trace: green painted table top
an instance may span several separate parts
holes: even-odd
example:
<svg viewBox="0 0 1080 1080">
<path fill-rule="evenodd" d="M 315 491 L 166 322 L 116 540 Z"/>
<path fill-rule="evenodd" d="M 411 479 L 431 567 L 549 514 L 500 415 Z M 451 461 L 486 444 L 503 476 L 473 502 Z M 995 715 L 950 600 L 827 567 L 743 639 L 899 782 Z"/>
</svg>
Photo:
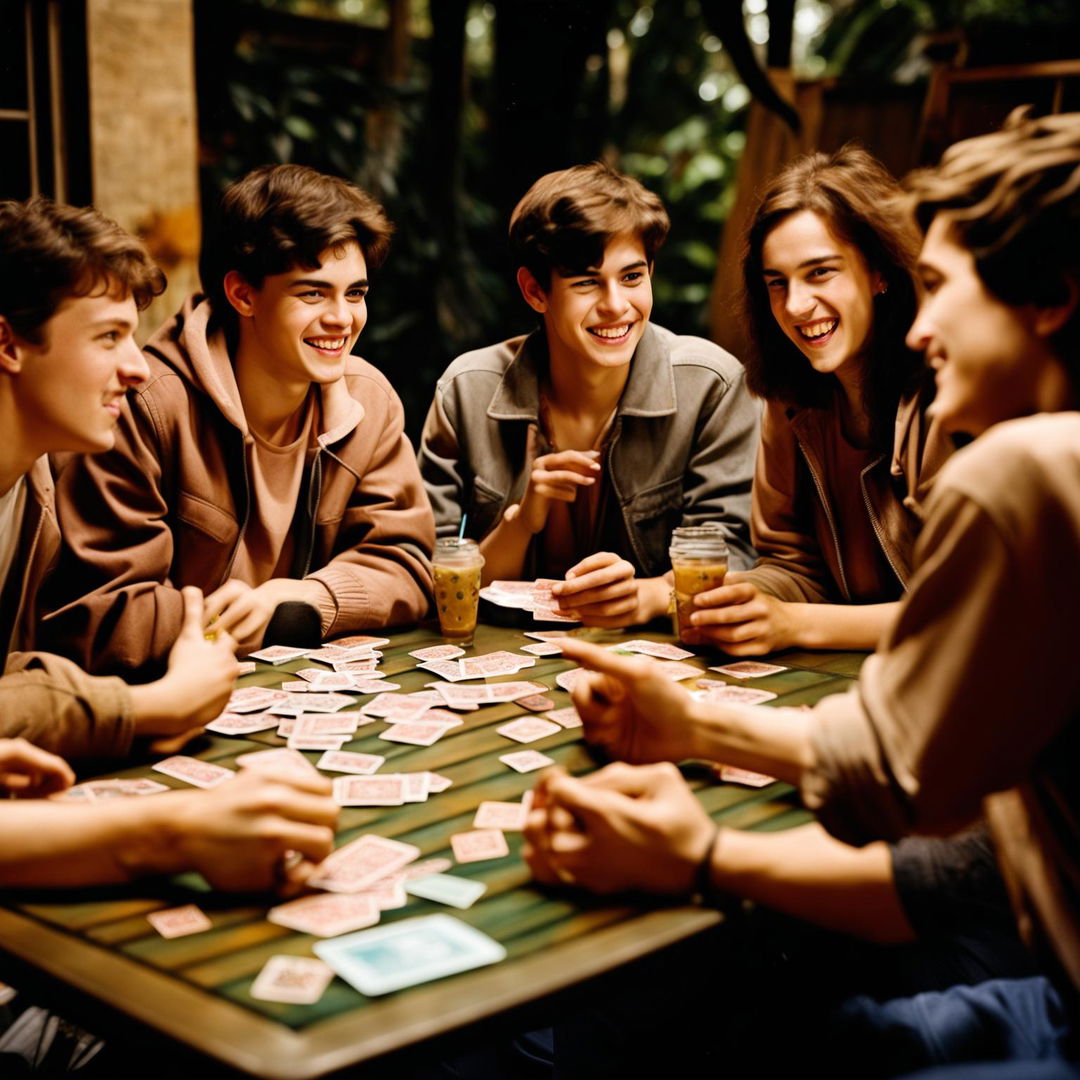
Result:
<svg viewBox="0 0 1080 1080">
<path fill-rule="evenodd" d="M 462 912 L 412 897 L 405 908 L 383 913 L 382 922 L 447 910 L 501 942 L 509 955 L 501 964 L 370 1000 L 337 978 L 315 1006 L 279 1005 L 252 999 L 248 988 L 268 957 L 280 953 L 310 956 L 314 938 L 268 923 L 264 915 L 275 900 L 212 893 L 198 874 L 142 882 L 121 888 L 6 897 L 0 912 L 0 947 L 50 976 L 237 1069 L 262 1077 L 305 1078 L 375 1057 L 559 990 L 709 927 L 719 921 L 719 913 L 688 906 L 668 907 L 646 897 L 612 899 L 536 887 L 519 855 L 522 834 L 510 832 L 508 858 L 453 867 L 453 873 L 485 882 L 488 891 L 471 909 Z M 514 773 L 498 756 L 524 748 L 498 734 L 494 728 L 524 711 L 508 703 L 461 714 L 464 723 L 429 748 L 380 741 L 381 721 L 362 727 L 344 748 L 386 757 L 382 772 L 431 770 L 452 779 L 454 786 L 422 803 L 390 808 L 343 808 L 338 843 L 370 831 L 415 844 L 426 857 L 450 855 L 449 836 L 470 829 L 475 810 L 483 800 L 516 800 L 535 783 L 535 775 Z M 768 830 L 792 827 L 810 820 L 790 786 L 778 783 L 755 789 L 697 779 L 690 781 L 703 805 L 717 821 L 736 828 Z M 863 654 L 788 652 L 774 659 L 789 670 L 749 683 L 779 695 L 770 705 L 799 705 L 849 688 Z M 379 667 L 407 693 L 434 679 L 407 652 L 443 640 L 422 629 L 394 635 Z M 212 930 L 171 940 L 160 938 L 145 919 L 148 911 L 196 902 L 211 918 Z M 570 729 L 529 744 L 577 775 L 600 765 L 582 741 L 580 729 Z M 239 754 L 285 742 L 270 732 L 241 738 L 207 737 L 197 755 L 231 767 Z M 532 679 L 548 685 L 556 708 L 569 704 L 569 695 L 554 686 L 555 676 L 572 665 L 558 657 L 539 657 L 535 665 L 507 679 Z M 480 626 L 471 653 L 518 649 L 529 641 L 519 630 Z M 243 684 L 276 686 L 306 664 L 302 659 L 276 668 L 262 664 Z M 176 788 L 185 786 L 142 767 L 110 775 L 151 776 Z M 619 641 L 619 632 L 581 632 L 602 643 Z M 702 667 L 723 661 L 706 653 L 690 662 Z M 633 634 L 670 641 L 664 634 Z"/>
</svg>

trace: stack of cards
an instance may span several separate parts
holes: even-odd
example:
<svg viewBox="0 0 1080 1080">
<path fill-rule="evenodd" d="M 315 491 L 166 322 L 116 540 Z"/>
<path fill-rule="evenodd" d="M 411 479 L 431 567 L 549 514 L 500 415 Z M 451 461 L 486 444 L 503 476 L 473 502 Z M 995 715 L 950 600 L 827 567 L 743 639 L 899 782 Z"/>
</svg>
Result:
<svg viewBox="0 0 1080 1080">
<path fill-rule="evenodd" d="M 757 678 L 781 673 L 789 669 L 782 666 L 755 661 L 740 661 L 740 662 L 719 666 L 712 666 L 708 670 L 731 676 L 740 679 Z"/>
<path fill-rule="evenodd" d="M 579 620 L 561 612 L 551 590 L 553 585 L 558 584 L 557 579 L 538 579 L 534 581 L 494 581 L 480 591 L 480 597 L 499 606 L 532 612 L 535 621 L 575 623 Z"/>
</svg>

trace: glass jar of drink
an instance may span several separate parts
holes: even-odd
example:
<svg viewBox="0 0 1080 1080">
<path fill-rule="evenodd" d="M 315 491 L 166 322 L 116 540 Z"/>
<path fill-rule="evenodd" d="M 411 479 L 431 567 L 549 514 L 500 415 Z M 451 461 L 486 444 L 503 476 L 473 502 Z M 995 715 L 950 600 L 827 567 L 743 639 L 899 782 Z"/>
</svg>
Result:
<svg viewBox="0 0 1080 1080">
<path fill-rule="evenodd" d="M 432 562 L 435 598 L 441 633 L 456 644 L 471 644 L 476 628 L 481 575 L 484 559 L 475 540 L 455 537 L 437 539 Z"/>
<path fill-rule="evenodd" d="M 687 644 L 702 644 L 704 640 L 699 629 L 691 625 L 690 616 L 696 610 L 693 596 L 723 585 L 728 566 L 728 552 L 723 528 L 717 524 L 682 527 L 674 529 L 670 544 L 669 553 L 674 575 L 674 591 L 677 631 L 680 640 Z"/>
</svg>

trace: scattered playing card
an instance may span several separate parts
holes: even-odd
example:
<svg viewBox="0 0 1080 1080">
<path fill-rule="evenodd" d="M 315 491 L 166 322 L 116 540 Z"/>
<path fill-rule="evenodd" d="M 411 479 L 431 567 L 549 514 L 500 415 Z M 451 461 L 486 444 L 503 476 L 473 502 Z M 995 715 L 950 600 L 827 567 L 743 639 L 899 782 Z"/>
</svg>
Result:
<svg viewBox="0 0 1080 1080">
<path fill-rule="evenodd" d="M 500 734 L 521 743 L 529 743 L 556 733 L 562 730 L 559 725 L 536 717 L 524 717 L 500 726 L 495 730 Z"/>
<path fill-rule="evenodd" d="M 182 755 L 177 755 L 165 759 L 152 765 L 151 768 L 173 778 L 181 780 L 200 788 L 213 788 L 235 776 L 233 771 L 218 765 Z"/>
<path fill-rule="evenodd" d="M 555 764 L 553 759 L 535 750 L 526 750 L 500 756 L 498 760 L 520 773 L 526 773 Z"/>
<path fill-rule="evenodd" d="M 680 648 L 672 644 L 639 639 L 635 639 L 628 642 L 622 642 L 612 646 L 613 650 L 637 653 L 660 659 L 675 661 L 687 659 L 696 655 L 691 651 Z"/>
<path fill-rule="evenodd" d="M 245 713 L 261 711 L 287 700 L 288 695 L 280 690 L 264 687 L 242 687 L 233 691 L 225 710 L 234 713 Z"/>
<path fill-rule="evenodd" d="M 307 881 L 308 886 L 336 892 L 356 893 L 364 890 L 379 880 L 396 872 L 419 857 L 420 848 L 372 834 L 366 834 L 335 850 L 317 866 Z M 376 779 L 372 778 L 348 778 L 353 779 Z"/>
<path fill-rule="evenodd" d="M 212 928 L 211 920 L 194 903 L 179 907 L 150 913 L 146 916 L 147 920 L 163 938 L 171 939 L 203 932 Z"/>
<path fill-rule="evenodd" d="M 303 897 L 271 908 L 267 914 L 268 921 L 287 928 L 321 937 L 332 937 L 362 929 L 377 924 L 380 917 L 380 910 L 372 897 L 365 893 L 351 894 L 324 894 Z"/>
<path fill-rule="evenodd" d="M 450 841 L 454 856 L 458 863 L 468 863 L 504 857 L 509 854 L 509 848 L 503 833 L 500 829 L 486 828 L 458 834 L 451 836 Z"/>
<path fill-rule="evenodd" d="M 307 758 L 301 753 L 293 749 L 280 747 L 237 756 L 236 763 L 242 768 L 253 768 L 271 771 L 279 771 L 300 773 L 307 775 L 317 771 Z"/>
<path fill-rule="evenodd" d="M 720 781 L 737 783 L 756 788 L 763 787 L 776 782 L 776 778 L 748 770 L 721 764 L 718 773 Z"/>
<path fill-rule="evenodd" d="M 571 705 L 558 710 L 554 710 L 544 713 L 544 716 L 564 728 L 569 729 L 582 727 L 582 721 L 575 707 Z"/>
<path fill-rule="evenodd" d="M 474 829 L 495 829 L 507 831 L 521 831 L 524 827 L 528 807 L 523 803 L 488 801 L 482 801 L 477 809 L 473 822 Z"/>
<path fill-rule="evenodd" d="M 294 733 L 287 740 L 287 747 L 300 751 L 330 751 L 339 750 L 349 739 L 349 735 L 317 734 Z"/>
<path fill-rule="evenodd" d="M 280 685 L 281 690 L 290 694 L 301 693 L 307 693 L 311 688 L 310 684 L 304 680 L 283 681 Z"/>
<path fill-rule="evenodd" d="M 353 687 L 355 680 L 351 674 L 312 668 L 305 668 L 295 673 L 301 678 L 308 682 L 310 689 L 318 691 L 336 691 L 349 690 Z M 345 698 L 346 705 L 352 699 Z"/>
<path fill-rule="evenodd" d="M 393 717 L 403 719 L 417 719 L 429 710 L 429 704 L 425 701 L 417 700 L 411 697 L 388 693 L 381 693 L 361 707 L 361 712 L 366 715 L 379 718 Z"/>
<path fill-rule="evenodd" d="M 362 695 L 373 694 L 400 689 L 401 684 L 383 679 L 358 676 L 353 674 L 351 691 Z"/>
<path fill-rule="evenodd" d="M 427 772 L 401 774 L 404 782 L 403 802 L 408 803 L 426 802 L 429 793 Z"/>
<path fill-rule="evenodd" d="M 408 894 L 463 909 L 471 907 L 487 889 L 487 885 L 483 882 L 446 874 L 433 874 L 406 881 L 404 887 Z"/>
<path fill-rule="evenodd" d="M 366 996 L 375 996 L 500 961 L 506 957 L 506 951 L 501 945 L 474 928 L 448 915 L 440 914 L 403 920 L 343 937 L 314 943 L 314 951 L 346 981 Z"/>
<path fill-rule="evenodd" d="M 451 726 L 441 721 L 414 720 L 395 723 L 379 734 L 378 739 L 385 741 L 421 746 L 430 746 L 443 736 L 450 730 Z"/>
<path fill-rule="evenodd" d="M 283 646 L 272 646 L 249 654 L 251 659 L 259 660 L 276 666 L 305 656 L 312 650 Z"/>
<path fill-rule="evenodd" d="M 534 712 L 543 712 L 553 709 L 555 704 L 553 700 L 540 694 L 535 694 L 520 698 L 515 700 L 515 704 Z"/>
<path fill-rule="evenodd" d="M 538 642 L 533 644 L 529 644 L 521 646 L 521 651 L 540 657 L 556 655 L 561 654 L 561 648 L 555 644 L 544 642 Z"/>
<path fill-rule="evenodd" d="M 429 794 L 435 794 L 446 790 L 453 785 L 453 781 L 446 777 L 438 773 L 428 772 L 428 788 Z"/>
<path fill-rule="evenodd" d="M 385 758 L 380 756 L 336 749 L 325 752 L 316 764 L 318 768 L 323 770 L 361 775 L 370 775 L 378 770 L 385 762 Z"/>
<path fill-rule="evenodd" d="M 585 669 L 575 668 L 558 674 L 555 681 L 558 686 L 568 692 L 572 692 L 578 682 L 585 677 L 587 673 Z"/>
<path fill-rule="evenodd" d="M 250 988 L 250 996 L 256 999 L 289 1004 L 314 1004 L 319 1000 L 334 976 L 334 971 L 321 960 L 304 957 L 277 955 L 269 959 Z"/>
<path fill-rule="evenodd" d="M 344 776 L 333 779 L 333 791 L 335 802 L 342 806 L 399 806 L 404 804 L 405 782 L 401 774 L 388 774 L 379 776 L 361 775 Z"/>
<path fill-rule="evenodd" d="M 694 695 L 706 702 L 713 703 L 755 705 L 771 700 L 777 697 L 775 693 L 750 687 L 726 685 L 722 686 L 711 685 L 703 690 L 694 691 Z"/>
<path fill-rule="evenodd" d="M 539 631 L 524 631 L 524 636 L 543 642 L 557 641 L 572 635 L 570 631 L 558 630 L 543 630 Z"/>
<path fill-rule="evenodd" d="M 708 670 L 717 672 L 741 679 L 750 678 L 756 678 L 781 673 L 787 670 L 787 667 L 754 661 L 743 661 L 721 666 L 711 666 Z"/>
<path fill-rule="evenodd" d="M 341 649 L 350 649 L 364 647 L 375 649 L 390 643 L 389 638 L 364 635 L 353 635 L 339 638 L 330 643 Z"/>
<path fill-rule="evenodd" d="M 426 648 L 423 648 L 409 652 L 409 655 L 421 661 L 454 659 L 465 654 L 465 650 L 457 646 L 445 644 Z"/>
<path fill-rule="evenodd" d="M 237 677 L 241 677 L 245 675 L 252 674 L 257 670 L 257 662 L 249 660 L 238 662 L 237 668 Z"/>
</svg>

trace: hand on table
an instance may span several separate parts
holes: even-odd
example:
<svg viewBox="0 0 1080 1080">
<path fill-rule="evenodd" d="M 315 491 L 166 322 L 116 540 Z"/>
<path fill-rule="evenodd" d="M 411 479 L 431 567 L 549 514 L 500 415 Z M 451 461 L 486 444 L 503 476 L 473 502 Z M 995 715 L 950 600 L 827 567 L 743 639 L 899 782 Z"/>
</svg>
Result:
<svg viewBox="0 0 1080 1080">
<path fill-rule="evenodd" d="M 696 609 L 691 617 L 692 624 L 700 630 L 703 638 L 733 656 L 752 656 L 765 654 L 796 645 L 796 620 L 790 605 L 762 591 L 755 584 L 740 581 L 738 572 L 727 574 L 724 586 L 698 594 L 694 599 Z"/>
<path fill-rule="evenodd" d="M 238 654 L 244 655 L 259 648 L 263 643 L 263 635 L 278 605 L 287 601 L 302 601 L 316 607 L 327 594 L 325 586 L 316 580 L 285 578 L 272 578 L 255 588 L 237 579 L 230 579 L 206 598 L 203 626 L 206 632 L 213 634 L 225 631 L 235 639 Z"/>
<path fill-rule="evenodd" d="M 689 713 L 692 700 L 687 691 L 669 678 L 658 673 L 656 661 L 642 657 L 629 658 L 580 640 L 567 638 L 558 641 L 564 657 L 577 663 L 588 672 L 574 687 L 572 699 L 583 722 L 584 734 L 588 742 L 603 747 L 612 757 L 629 762 L 678 761 L 693 756 L 693 727 Z"/>
<path fill-rule="evenodd" d="M 564 581 L 553 586 L 552 591 L 562 611 L 576 614 L 584 625 L 608 628 L 618 628 L 647 622 L 666 610 L 669 586 L 665 579 L 638 579 L 631 563 L 611 552 L 599 552 L 589 556 L 568 570 Z"/>
<path fill-rule="evenodd" d="M 166 674 L 156 682 L 130 687 L 137 734 L 163 737 L 152 747 L 159 752 L 173 753 L 201 730 L 201 726 L 219 716 L 233 690 L 238 671 L 234 641 L 227 632 L 219 632 L 213 641 L 207 641 L 204 632 L 204 604 L 201 592 L 192 586 L 182 589 L 184 611 L 181 631 L 169 654 Z"/>
<path fill-rule="evenodd" d="M 601 470 L 599 451 L 566 450 L 540 456 L 534 460 L 524 495 L 518 504 L 517 520 L 530 533 L 534 535 L 544 530 L 552 501 L 573 502 L 582 486 L 593 486 Z"/>
<path fill-rule="evenodd" d="M 154 797 L 159 807 L 168 802 L 168 844 L 151 868 L 168 874 L 193 869 L 201 873 L 213 888 L 231 891 L 246 891 L 301 884 L 313 867 L 331 852 L 339 809 L 331 796 L 331 781 L 321 776 L 282 775 L 263 770 L 241 770 L 236 778 L 208 791 L 186 792 Z M 300 862 L 288 869 L 286 858 L 290 852 L 300 853 Z"/>
<path fill-rule="evenodd" d="M 0 739 L 0 787 L 18 797 L 37 798 L 68 789 L 75 781 L 74 773 L 65 760 L 20 738 L 12 739 Z"/>
<path fill-rule="evenodd" d="M 525 830 L 524 857 L 535 877 L 542 882 L 576 884 L 601 893 L 638 889 L 660 894 L 683 895 L 691 890 L 697 868 L 708 852 L 716 829 L 673 764 L 664 763 L 632 767 L 618 762 L 580 780 L 559 769 L 548 770 L 539 780 Z"/>
</svg>

